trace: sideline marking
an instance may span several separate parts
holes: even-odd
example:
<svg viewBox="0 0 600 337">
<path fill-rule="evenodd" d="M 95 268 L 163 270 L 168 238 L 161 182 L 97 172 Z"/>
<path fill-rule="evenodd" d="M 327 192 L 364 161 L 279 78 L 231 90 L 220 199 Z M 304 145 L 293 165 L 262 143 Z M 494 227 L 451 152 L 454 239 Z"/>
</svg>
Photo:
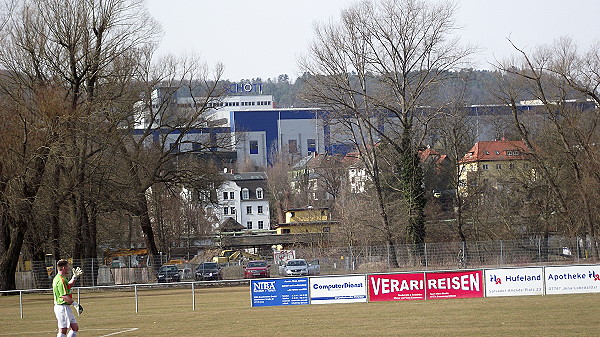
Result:
<svg viewBox="0 0 600 337">
<path fill-rule="evenodd" d="M 100 336 L 98 337 L 104 337 L 111 336 L 123 333 L 135 331 L 140 329 L 138 328 L 125 328 L 124 330 L 115 332 Z M 98 330 L 100 330 L 99 328 Z"/>
<path fill-rule="evenodd" d="M 24 332 L 16 332 L 0 333 L 0 336 L 19 335 L 36 335 L 52 333 L 56 333 L 56 329 L 52 331 L 46 331 Z M 128 332 L 139 330 L 139 328 L 123 328 L 123 330 L 99 336 L 100 337 L 104 337 L 111 336 Z M 94 331 L 119 330 L 117 329 L 109 329 L 106 328 L 102 329 L 85 329 L 79 330 L 84 332 L 87 331 Z"/>
</svg>

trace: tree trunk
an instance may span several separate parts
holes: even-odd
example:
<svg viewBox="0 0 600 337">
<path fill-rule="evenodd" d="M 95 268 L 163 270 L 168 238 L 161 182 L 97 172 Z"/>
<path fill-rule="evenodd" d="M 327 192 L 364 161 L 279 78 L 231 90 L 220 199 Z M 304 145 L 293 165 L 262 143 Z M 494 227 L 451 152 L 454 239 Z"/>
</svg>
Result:
<svg viewBox="0 0 600 337">
<path fill-rule="evenodd" d="M 159 266 L 153 261 L 159 256 L 158 251 L 155 240 L 150 217 L 148 212 L 147 199 L 144 191 L 137 193 L 138 198 L 137 205 L 139 213 L 135 215 L 139 216 L 141 229 L 144 235 L 144 237 L 149 256 L 149 260 L 153 262 L 152 265 L 155 270 L 158 270 Z"/>
<path fill-rule="evenodd" d="M 9 220 L 4 217 L 0 217 L 0 231 L 6 233 L 5 240 L 0 248 L 5 248 L 0 253 L 0 290 L 9 290 L 16 289 L 16 283 L 15 276 L 18 260 L 24 240 L 27 224 L 22 221 L 17 221 L 14 223 L 7 223 Z"/>
</svg>

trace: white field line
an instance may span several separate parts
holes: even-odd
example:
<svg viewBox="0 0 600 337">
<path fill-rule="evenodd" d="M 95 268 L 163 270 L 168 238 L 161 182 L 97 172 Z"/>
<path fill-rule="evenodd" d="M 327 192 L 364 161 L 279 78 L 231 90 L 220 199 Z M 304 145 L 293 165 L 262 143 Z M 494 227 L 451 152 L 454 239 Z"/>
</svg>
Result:
<svg viewBox="0 0 600 337">
<path fill-rule="evenodd" d="M 51 331 L 40 331 L 26 332 L 22 331 L 20 332 L 16 332 L 0 333 L 0 336 L 26 335 L 38 335 L 45 334 L 56 333 L 56 329 Z M 139 330 L 139 328 L 123 328 L 122 330 L 99 336 L 100 337 L 104 337 L 111 336 L 128 332 Z M 119 330 L 116 328 L 112 328 L 114 329 L 86 329 L 80 330 L 80 332 L 93 331 L 110 331 Z"/>
<path fill-rule="evenodd" d="M 104 337 L 111 336 L 123 333 L 134 331 L 138 330 L 140 328 L 125 328 L 121 331 L 119 331 L 103 335 L 99 336 L 100 337 Z M 99 330 L 101 329 L 96 329 Z"/>
</svg>

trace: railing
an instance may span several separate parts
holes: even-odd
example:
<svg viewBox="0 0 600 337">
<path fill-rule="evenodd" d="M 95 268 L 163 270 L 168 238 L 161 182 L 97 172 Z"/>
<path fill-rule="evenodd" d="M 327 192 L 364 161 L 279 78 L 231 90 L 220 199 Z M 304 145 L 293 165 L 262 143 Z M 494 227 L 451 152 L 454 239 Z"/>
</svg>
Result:
<svg viewBox="0 0 600 337">
<path fill-rule="evenodd" d="M 590 255 L 591 243 L 582 238 L 562 238 L 500 241 L 429 243 L 419 246 L 413 245 L 379 246 L 357 246 L 335 247 L 323 245 L 305 245 L 288 248 L 294 250 L 297 258 L 304 258 L 310 261 L 317 260 L 321 267 L 321 274 L 371 273 L 410 270 L 435 270 L 545 264 L 574 264 L 594 262 Z M 137 256 L 127 256 L 107 262 L 101 259 L 71 260 L 72 267 L 81 267 L 85 272 L 78 282 L 78 286 L 89 287 L 134 284 L 147 284 L 157 282 L 156 268 L 166 262 L 166 257 L 162 256 L 149 263 L 145 258 Z M 54 275 L 55 261 L 37 261 L 30 264 L 29 270 L 18 271 L 16 277 L 18 289 L 49 289 Z M 223 267 L 223 278 L 227 280 L 241 279 L 244 275 L 243 259 Z M 194 273 L 197 263 L 177 264 L 181 281 L 194 281 Z M 272 277 L 277 275 L 278 267 L 271 256 L 266 258 L 270 261 Z"/>
<path fill-rule="evenodd" d="M 81 296 L 91 297 L 94 293 L 122 291 L 123 292 L 133 292 L 133 297 L 135 305 L 135 313 L 139 312 L 139 291 L 144 290 L 154 290 L 162 288 L 173 288 L 190 289 L 191 303 L 191 310 L 196 310 L 196 289 L 199 288 L 217 285 L 221 286 L 226 285 L 238 285 L 250 283 L 248 280 L 241 279 L 239 280 L 213 281 L 187 282 L 136 284 L 86 287 L 77 287 L 73 288 L 73 299 L 81 303 Z M 18 290 L 0 291 L 0 296 L 11 295 L 19 295 L 19 315 L 22 320 L 24 317 L 24 295 L 45 294 L 51 299 L 52 297 L 52 289 L 29 289 L 25 290 Z"/>
</svg>

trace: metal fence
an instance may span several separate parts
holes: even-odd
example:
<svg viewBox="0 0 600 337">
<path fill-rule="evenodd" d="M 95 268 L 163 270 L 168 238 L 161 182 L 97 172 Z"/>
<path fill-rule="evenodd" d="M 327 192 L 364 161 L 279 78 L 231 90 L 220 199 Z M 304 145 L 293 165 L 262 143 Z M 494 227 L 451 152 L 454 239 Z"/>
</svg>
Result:
<svg viewBox="0 0 600 337">
<path fill-rule="evenodd" d="M 412 245 L 327 247 L 322 245 L 288 247 L 295 252 L 296 257 L 313 261 L 318 260 L 322 274 L 375 273 L 380 272 L 422 270 L 453 270 L 451 269 L 551 264 L 575 264 L 593 262 L 589 254 L 591 243 L 584 238 L 533 239 L 506 241 L 456 242 L 446 243 L 428 243 L 421 246 Z M 170 260 L 163 256 L 159 257 L 154 261 L 149 261 L 142 258 L 129 256 L 117 260 L 105 261 L 101 259 L 71 260 L 72 267 L 81 267 L 84 271 L 83 277 L 78 281 L 78 285 L 91 287 L 100 286 L 156 283 L 156 268 Z M 30 263 L 29 270 L 19 271 L 16 276 L 18 289 L 46 289 L 50 287 L 54 272 L 55 261 L 37 261 Z M 243 279 L 245 260 L 238 260 L 223 267 L 222 273 L 225 280 Z M 181 281 L 194 281 L 194 272 L 198 264 L 185 262 L 176 264 L 180 274 Z M 278 266 L 272 255 L 263 257 L 270 262 L 271 277 L 278 275 Z"/>
</svg>

